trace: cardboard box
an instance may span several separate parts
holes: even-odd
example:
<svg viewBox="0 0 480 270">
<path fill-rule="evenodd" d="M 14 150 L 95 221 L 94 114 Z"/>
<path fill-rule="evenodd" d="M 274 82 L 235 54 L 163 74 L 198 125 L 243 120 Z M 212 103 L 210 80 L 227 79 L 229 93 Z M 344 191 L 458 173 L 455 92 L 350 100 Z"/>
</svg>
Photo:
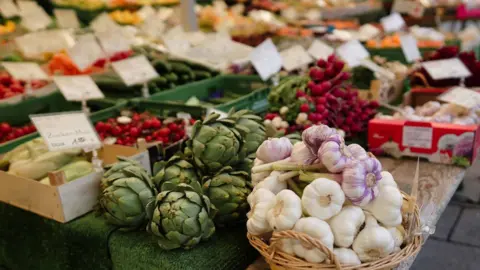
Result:
<svg viewBox="0 0 480 270">
<path fill-rule="evenodd" d="M 468 125 L 449 124 L 429 122 L 416 122 L 403 120 L 373 119 L 369 122 L 368 135 L 368 146 L 371 152 L 376 155 L 388 154 L 398 158 L 404 156 L 425 158 L 432 162 L 437 163 L 452 164 L 464 166 L 470 166 L 478 154 L 480 147 L 480 127 L 476 125 Z"/>
<path fill-rule="evenodd" d="M 47 218 L 55 220 L 62 223 L 68 222 L 91 211 L 97 203 L 100 190 L 99 187 L 103 172 L 94 172 L 76 180 L 57 186 L 51 186 L 43 184 L 35 180 L 12 175 L 0 170 L 0 201 L 30 211 Z M 146 163 L 150 166 L 148 151 L 119 145 L 105 145 L 98 153 L 104 165 L 114 164 L 117 160 L 116 156 L 122 156 L 129 157 L 140 162 L 144 167 Z"/>
</svg>

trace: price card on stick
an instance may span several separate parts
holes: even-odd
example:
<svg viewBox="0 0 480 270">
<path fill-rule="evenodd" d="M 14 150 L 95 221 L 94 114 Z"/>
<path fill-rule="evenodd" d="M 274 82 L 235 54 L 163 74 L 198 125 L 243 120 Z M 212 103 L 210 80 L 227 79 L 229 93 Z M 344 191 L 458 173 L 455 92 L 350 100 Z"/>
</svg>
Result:
<svg viewBox="0 0 480 270">
<path fill-rule="evenodd" d="M 159 76 L 159 75 L 155 70 L 148 60 L 144 55 L 133 57 L 125 60 L 119 61 L 112 63 L 112 67 L 114 70 L 122 79 L 127 86 L 131 86 L 137 84 L 143 84 L 142 93 L 144 97 L 149 97 L 149 92 L 147 82 L 152 79 Z"/>
<path fill-rule="evenodd" d="M 58 26 L 59 24 L 60 28 L 65 28 L 70 29 L 68 28 L 75 29 L 80 28 L 80 25 L 79 20 L 75 11 L 74 10 L 66 9 L 55 9 L 53 10 Z"/>
<path fill-rule="evenodd" d="M 141 32 L 146 35 L 152 38 L 159 38 L 163 33 L 165 29 L 165 24 L 160 20 L 159 20 L 157 15 L 153 14 L 145 19 L 141 26 L 139 27 Z"/>
<path fill-rule="evenodd" d="M 421 59 L 421 55 L 419 50 L 418 48 L 417 41 L 413 35 L 407 34 L 409 35 L 401 35 L 400 37 L 401 47 L 404 55 L 408 63 L 414 62 L 416 60 Z"/>
<path fill-rule="evenodd" d="M 22 18 L 21 25 L 28 30 L 32 32 L 44 29 L 52 23 L 52 20 L 42 7 L 39 6 L 36 2 L 30 1 L 18 1 L 18 5 L 20 9 L 20 14 Z"/>
<path fill-rule="evenodd" d="M 90 23 L 90 28 L 91 28 L 97 33 L 101 32 L 114 31 L 120 31 L 120 26 L 113 21 L 107 13 L 103 13 L 99 15 Z"/>
<path fill-rule="evenodd" d="M 59 51 L 68 49 L 75 44 L 75 40 L 73 36 L 69 31 L 65 30 L 44 30 L 46 31 L 35 32 L 26 34 L 15 38 L 15 43 L 20 51 L 27 57 L 35 58 L 41 56 L 45 53 L 54 53 Z"/>
<path fill-rule="evenodd" d="M 28 81 L 35 80 L 48 80 L 48 76 L 41 68 L 37 63 L 33 62 L 3 62 L 1 63 L 8 72 L 8 73 L 12 75 L 15 79 Z"/>
<path fill-rule="evenodd" d="M 101 91 L 90 76 L 86 75 L 78 75 L 74 76 L 54 76 L 53 80 L 60 90 L 64 96 L 66 100 L 73 101 L 78 101 L 94 99 L 101 99 L 105 97 Z"/>
<path fill-rule="evenodd" d="M 399 13 L 396 12 L 382 18 L 381 19 L 380 21 L 385 32 L 389 33 L 401 30 L 406 24 L 402 17 Z"/>
<path fill-rule="evenodd" d="M 352 40 L 348 42 L 343 44 L 339 47 L 337 48 L 336 53 L 352 68 L 357 66 L 361 64 L 360 60 L 371 57 L 370 56 L 370 54 L 358 40 Z"/>
<path fill-rule="evenodd" d="M 464 64 L 457 58 L 452 58 L 448 59 L 438 60 L 423 62 L 422 65 L 429 74 L 434 80 L 438 80 L 450 78 L 465 78 L 471 76 L 470 72 Z"/>
<path fill-rule="evenodd" d="M 474 108 L 480 104 L 480 94 L 476 91 L 463 87 L 455 87 L 439 96 L 437 99 L 445 102 L 459 105 L 468 109 Z"/>
<path fill-rule="evenodd" d="M 304 48 L 300 45 L 296 45 L 279 53 L 282 57 L 283 67 L 284 67 L 286 71 L 290 71 L 305 67 L 306 66 L 314 60 L 311 57 Z"/>
<path fill-rule="evenodd" d="M 253 50 L 249 55 L 250 60 L 255 69 L 263 80 L 265 81 L 273 75 L 277 73 L 281 70 L 282 66 L 282 58 L 277 49 L 273 43 L 271 39 L 267 39 Z"/>
<path fill-rule="evenodd" d="M 96 61 L 101 58 L 105 58 L 105 54 L 100 46 L 97 42 L 93 34 L 86 34 L 79 37 L 76 44 L 72 47 L 67 50 L 67 52 L 70 57 L 80 70 L 84 70 L 90 66 Z"/>
<path fill-rule="evenodd" d="M 4 18 L 8 18 L 20 15 L 20 11 L 13 1 L 11 0 L 0 0 L 0 13 Z"/>
<path fill-rule="evenodd" d="M 130 50 L 131 43 L 130 42 L 123 34 L 115 31 L 107 31 L 105 32 L 98 32 L 95 34 L 99 41 L 104 52 L 109 56 L 111 56 L 116 53 Z"/>
<path fill-rule="evenodd" d="M 89 149 L 96 149 L 101 147 L 101 143 L 96 132 L 86 114 L 82 112 L 67 112 L 65 113 L 41 114 L 29 116 L 38 131 L 45 141 L 50 151 L 57 151 L 76 148 Z"/>
<path fill-rule="evenodd" d="M 317 60 L 322 59 L 327 60 L 328 56 L 334 53 L 334 49 L 332 47 L 317 39 L 312 42 L 312 43 L 308 50 L 308 53 Z"/>
</svg>

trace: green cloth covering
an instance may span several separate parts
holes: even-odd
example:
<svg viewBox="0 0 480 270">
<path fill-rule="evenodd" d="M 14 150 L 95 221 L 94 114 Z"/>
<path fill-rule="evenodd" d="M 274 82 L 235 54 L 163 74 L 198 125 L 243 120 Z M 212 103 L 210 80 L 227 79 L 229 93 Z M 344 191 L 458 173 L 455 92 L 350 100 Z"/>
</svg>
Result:
<svg viewBox="0 0 480 270">
<path fill-rule="evenodd" d="M 182 250 L 164 251 L 159 248 L 154 238 L 146 232 L 126 232 L 117 230 L 113 227 L 106 224 L 103 218 L 91 213 L 65 224 L 43 218 L 37 215 L 0 202 L 0 269 L 4 267 L 9 270 L 33 269 L 37 270 L 102 269 L 128 270 L 151 269 L 206 269 L 210 270 L 223 269 L 233 270 L 246 268 L 259 256 L 255 249 L 249 245 L 244 224 L 236 227 L 219 229 L 210 241 L 204 242 L 190 250 Z"/>
</svg>

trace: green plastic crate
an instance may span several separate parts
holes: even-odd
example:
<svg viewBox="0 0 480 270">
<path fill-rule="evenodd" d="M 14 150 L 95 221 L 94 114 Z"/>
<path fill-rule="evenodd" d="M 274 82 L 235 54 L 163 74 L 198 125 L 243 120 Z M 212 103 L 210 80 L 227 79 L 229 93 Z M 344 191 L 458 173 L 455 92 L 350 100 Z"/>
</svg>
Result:
<svg viewBox="0 0 480 270">
<path fill-rule="evenodd" d="M 238 75 L 222 75 L 214 78 L 192 83 L 178 87 L 174 89 L 152 95 L 149 99 L 164 102 L 174 102 L 178 103 L 185 102 L 190 98 L 195 96 L 200 100 L 207 100 L 210 95 L 214 92 L 220 90 L 233 92 L 235 94 L 242 96 L 226 103 L 214 106 L 215 109 L 226 111 L 233 107 L 237 110 L 244 109 L 252 109 L 256 111 L 263 110 L 268 105 L 266 102 L 266 97 L 268 94 L 268 90 L 266 90 L 266 84 L 258 76 Z"/>
</svg>

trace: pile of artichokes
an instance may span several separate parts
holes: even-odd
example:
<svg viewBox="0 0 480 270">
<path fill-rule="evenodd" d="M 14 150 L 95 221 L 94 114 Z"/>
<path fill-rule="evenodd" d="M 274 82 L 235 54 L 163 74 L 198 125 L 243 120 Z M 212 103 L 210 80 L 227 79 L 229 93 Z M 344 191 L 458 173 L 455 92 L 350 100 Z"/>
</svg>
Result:
<svg viewBox="0 0 480 270">
<path fill-rule="evenodd" d="M 99 203 L 108 222 L 121 227 L 133 229 L 146 225 L 147 231 L 156 237 L 158 244 L 162 249 L 191 248 L 203 240 L 209 239 L 215 231 L 215 226 L 228 226 L 245 220 L 249 209 L 247 198 L 252 189 L 249 172 L 258 147 L 267 137 L 260 117 L 247 110 L 235 112 L 231 110 L 226 118 L 221 119 L 219 114 L 211 114 L 203 121 L 197 121 L 193 127 L 191 137 L 186 143 L 186 147 L 183 153 L 179 153 L 168 160 L 155 163 L 152 178 L 136 162 L 123 159 L 107 171 L 102 182 L 102 193 Z"/>
</svg>

